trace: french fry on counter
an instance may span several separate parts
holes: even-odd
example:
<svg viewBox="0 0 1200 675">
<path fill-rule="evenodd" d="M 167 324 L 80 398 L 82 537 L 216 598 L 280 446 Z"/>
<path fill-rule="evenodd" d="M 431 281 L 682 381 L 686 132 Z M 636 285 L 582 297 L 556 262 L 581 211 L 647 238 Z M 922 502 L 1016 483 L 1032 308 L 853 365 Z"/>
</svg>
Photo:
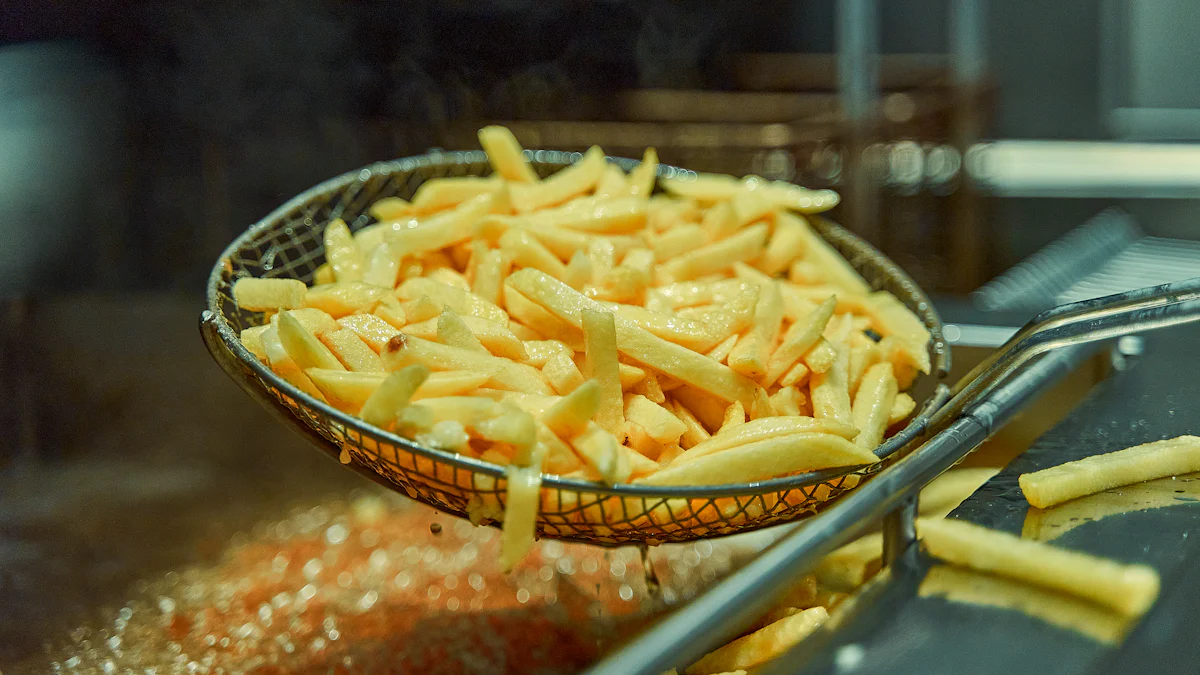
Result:
<svg viewBox="0 0 1200 675">
<path fill-rule="evenodd" d="M 699 174 L 656 181 L 658 157 L 652 148 L 627 175 L 594 146 L 575 164 L 541 179 L 509 129 L 488 126 L 478 133 L 493 175 L 438 178 L 420 184 L 410 200 L 387 197 L 366 209 L 375 220 L 354 232 L 340 219 L 322 230 L 326 258 L 310 287 L 294 279 L 237 279 L 232 294 L 241 309 L 261 313 L 261 324 L 242 331 L 242 344 L 286 381 L 345 413 L 424 445 L 507 466 L 505 475 L 469 485 L 473 518 L 503 519 L 504 566 L 515 565 L 534 538 L 539 510 L 552 502 L 540 486 L 543 472 L 582 480 L 649 485 L 702 485 L 754 481 L 818 469 L 872 464 L 876 445 L 911 413 L 915 403 L 904 391 L 918 372 L 929 372 L 928 333 L 918 318 L 893 296 L 873 290 L 805 219 L 836 204 L 837 195 L 761 179 Z M 689 500 L 654 506 L 614 497 L 572 510 L 567 491 L 558 491 L 556 507 L 594 525 L 663 526 L 662 514 L 699 524 L 729 517 L 736 509 L 727 499 L 694 514 Z M 740 668 L 819 624 L 819 612 L 805 609 L 762 628 L 766 633 L 709 660 Z M 765 508 L 791 508 L 784 499 Z M 431 460 L 410 461 L 418 471 Z"/>
</svg>

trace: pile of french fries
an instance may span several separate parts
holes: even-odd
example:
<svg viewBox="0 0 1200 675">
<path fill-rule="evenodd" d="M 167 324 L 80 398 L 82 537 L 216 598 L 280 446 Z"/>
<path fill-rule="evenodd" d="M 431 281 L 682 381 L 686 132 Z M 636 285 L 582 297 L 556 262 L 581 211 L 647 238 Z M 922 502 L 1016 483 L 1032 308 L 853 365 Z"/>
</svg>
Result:
<svg viewBox="0 0 1200 675">
<path fill-rule="evenodd" d="M 263 313 L 264 322 L 241 333 L 242 344 L 283 379 L 320 401 L 427 446 L 507 466 L 506 500 L 473 502 L 478 518 L 503 518 L 506 567 L 520 558 L 532 542 L 539 500 L 564 498 L 539 494 L 542 472 L 586 480 L 668 486 L 742 483 L 813 470 L 873 463 L 875 448 L 916 406 L 906 390 L 918 374 L 929 372 L 928 333 L 921 321 L 890 293 L 874 291 L 836 251 L 811 229 L 803 214 L 832 206 L 835 195 L 762 179 L 704 175 L 656 180 L 657 160 L 652 148 L 628 175 L 593 147 L 571 166 L 540 180 L 508 129 L 488 126 L 478 134 L 494 171 L 491 176 L 432 179 L 422 184 L 410 200 L 383 198 L 369 209 L 376 222 L 353 233 L 338 219 L 324 229 L 325 259 L 311 288 L 298 280 L 241 278 L 232 287 L 239 307 Z M 678 522 L 686 501 L 640 517 L 661 523 Z M 603 506 L 584 518 L 608 519 Z"/>
</svg>

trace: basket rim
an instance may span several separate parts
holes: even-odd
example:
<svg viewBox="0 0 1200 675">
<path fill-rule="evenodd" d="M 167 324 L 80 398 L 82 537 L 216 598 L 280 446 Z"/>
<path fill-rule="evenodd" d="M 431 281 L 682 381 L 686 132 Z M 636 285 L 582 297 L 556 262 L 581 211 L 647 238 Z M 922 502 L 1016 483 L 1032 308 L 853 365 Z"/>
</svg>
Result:
<svg viewBox="0 0 1200 675">
<path fill-rule="evenodd" d="M 461 469 L 502 479 L 507 476 L 505 466 L 455 453 L 424 447 L 400 435 L 378 428 L 312 397 L 280 377 L 247 350 L 221 310 L 218 295 L 218 288 L 234 254 L 247 243 L 318 197 L 338 191 L 377 175 L 410 170 L 423 166 L 443 166 L 486 161 L 486 153 L 480 150 L 438 151 L 369 164 L 323 181 L 284 202 L 235 238 L 220 254 L 211 271 L 206 284 L 206 308 L 215 318 L 216 331 L 226 349 L 260 378 L 293 399 L 333 420 L 346 431 L 351 430 L 358 434 Z M 832 468 L 757 481 L 711 485 L 662 486 L 630 483 L 611 484 L 566 478 L 552 473 L 542 472 L 542 488 L 642 499 L 705 499 L 766 494 L 816 486 L 879 465 L 878 463 Z M 832 221 L 821 219 L 891 265 L 900 280 L 910 285 L 933 321 L 932 325 L 922 322 L 931 333 L 930 349 L 933 353 L 933 372 L 922 377 L 944 378 L 949 369 L 949 350 L 942 335 L 943 321 L 924 290 L 898 265 L 869 243 Z M 881 463 L 919 436 L 926 428 L 931 414 L 945 402 L 945 396 L 934 393 L 922 405 L 904 428 L 876 448 L 875 453 Z M 525 149 L 525 158 L 536 163 L 563 166 L 571 165 L 583 156 L 579 152 Z M 693 176 L 698 172 L 659 164 L 657 178 Z M 627 171 L 641 160 L 617 157 L 606 158 Z"/>
</svg>

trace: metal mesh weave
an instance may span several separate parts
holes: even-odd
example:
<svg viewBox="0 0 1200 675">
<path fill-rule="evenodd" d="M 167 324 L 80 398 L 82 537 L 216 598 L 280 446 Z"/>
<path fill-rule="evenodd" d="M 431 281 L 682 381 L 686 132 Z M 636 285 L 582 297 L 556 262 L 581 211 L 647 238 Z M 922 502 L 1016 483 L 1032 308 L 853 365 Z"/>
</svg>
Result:
<svg viewBox="0 0 1200 675">
<path fill-rule="evenodd" d="M 421 447 L 411 441 L 366 424 L 302 393 L 270 371 L 243 347 L 236 336 L 242 329 L 263 323 L 263 315 L 239 309 L 231 296 L 232 283 L 239 277 L 295 278 L 311 284 L 316 268 L 324 262 L 323 231 L 329 220 L 342 217 L 354 232 L 374 222 L 366 211 L 374 201 L 387 197 L 410 198 L 423 182 L 438 177 L 489 174 L 486 154 L 476 151 L 432 154 L 372 165 L 323 183 L 288 202 L 237 238 L 217 261 L 208 285 L 208 308 L 217 318 L 218 345 L 236 360 L 242 386 L 259 388 L 325 441 L 321 448 L 336 458 L 345 451 L 360 472 L 419 501 L 452 514 L 494 523 L 505 506 L 505 468 L 467 456 Z M 609 545 L 679 541 L 728 534 L 794 520 L 816 513 L 882 466 L 883 462 L 869 467 L 817 472 L 746 484 L 678 487 L 610 485 L 544 475 L 537 528 L 539 536 Z M 825 219 L 813 218 L 813 225 L 876 289 L 889 290 L 915 312 L 935 336 L 931 347 L 938 373 L 945 370 L 947 357 L 938 316 L 920 288 L 892 262 L 857 237 Z M 546 176 L 578 160 L 581 154 L 552 151 L 526 152 L 539 174 Z M 876 450 L 883 460 L 919 431 L 928 410 L 923 410 L 906 429 Z M 671 167 L 660 167 L 660 177 L 687 173 Z M 637 163 L 632 159 L 612 159 L 627 170 Z"/>
</svg>

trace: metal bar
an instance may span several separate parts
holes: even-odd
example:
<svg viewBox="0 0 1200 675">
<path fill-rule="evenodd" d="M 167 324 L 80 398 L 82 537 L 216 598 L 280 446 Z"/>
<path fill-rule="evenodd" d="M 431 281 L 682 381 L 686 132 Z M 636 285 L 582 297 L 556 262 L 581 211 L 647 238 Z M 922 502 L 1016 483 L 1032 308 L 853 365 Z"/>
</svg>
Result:
<svg viewBox="0 0 1200 675">
<path fill-rule="evenodd" d="M 984 0 L 954 0 L 951 5 L 949 15 L 952 68 L 955 83 L 960 86 L 976 86 L 983 80 L 986 66 L 986 33 Z"/>
<path fill-rule="evenodd" d="M 1016 197 L 1114 198 L 1200 198 L 1200 144 L 1067 141 L 1000 140 L 972 145 L 966 156 L 967 173 L 977 188 L 994 196 Z"/>
<path fill-rule="evenodd" d="M 879 169 L 868 164 L 866 151 L 872 140 L 878 95 L 878 9 L 875 0 L 837 0 L 837 50 L 839 91 L 844 116 L 847 121 L 842 175 L 845 195 L 846 225 L 872 244 L 880 245 L 877 177 L 871 174 Z"/>
<path fill-rule="evenodd" d="M 885 516 L 882 524 L 883 546 L 882 560 L 885 565 L 889 565 L 896 561 L 917 539 L 916 527 L 915 523 L 919 510 L 919 494 L 908 498 L 897 508 Z"/>
<path fill-rule="evenodd" d="M 1093 353 L 1093 348 L 1077 347 L 1050 353 L 1005 384 L 1000 385 L 985 400 L 924 445 L 849 494 L 839 504 L 770 547 L 758 557 L 682 609 L 666 617 L 621 650 L 607 657 L 588 671 L 592 675 L 657 675 L 671 668 L 683 668 L 707 652 L 733 638 L 771 607 L 776 590 L 796 581 L 811 569 L 825 554 L 863 532 L 871 524 L 916 495 L 928 482 L 948 469 L 1010 419 L 1029 400 L 1073 370 Z"/>
</svg>

